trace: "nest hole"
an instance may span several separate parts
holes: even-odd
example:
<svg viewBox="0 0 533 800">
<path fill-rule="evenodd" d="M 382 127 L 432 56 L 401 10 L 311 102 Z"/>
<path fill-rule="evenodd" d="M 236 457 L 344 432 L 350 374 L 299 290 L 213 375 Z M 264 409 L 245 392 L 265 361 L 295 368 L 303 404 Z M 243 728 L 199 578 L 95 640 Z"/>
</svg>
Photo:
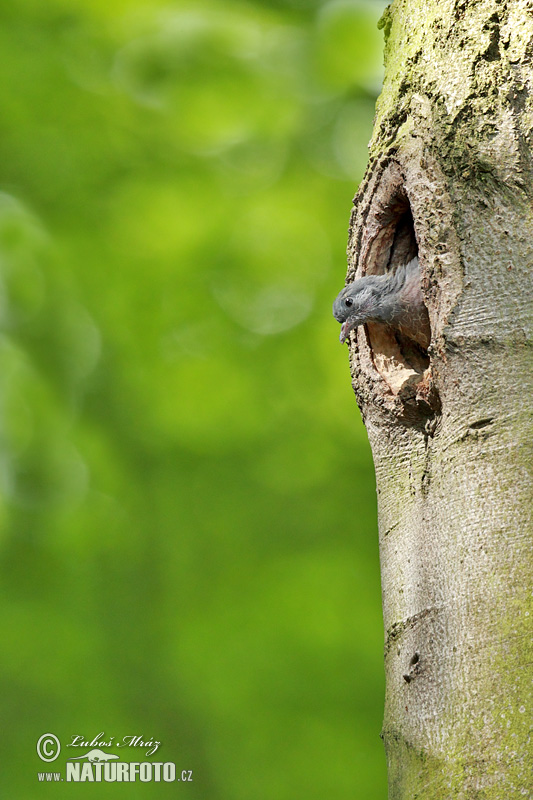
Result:
<svg viewBox="0 0 533 800">
<path fill-rule="evenodd" d="M 406 264 L 418 255 L 418 246 L 413 217 L 407 196 L 401 193 L 389 200 L 385 207 L 381 206 L 376 212 L 373 227 L 376 234 L 369 249 L 365 260 L 364 271 L 367 275 L 394 272 L 397 268 Z M 394 394 L 398 394 L 407 388 L 416 386 L 423 378 L 430 363 L 427 347 L 415 341 L 392 327 L 378 323 L 367 323 L 367 329 L 369 342 L 375 366 L 390 387 Z"/>
</svg>

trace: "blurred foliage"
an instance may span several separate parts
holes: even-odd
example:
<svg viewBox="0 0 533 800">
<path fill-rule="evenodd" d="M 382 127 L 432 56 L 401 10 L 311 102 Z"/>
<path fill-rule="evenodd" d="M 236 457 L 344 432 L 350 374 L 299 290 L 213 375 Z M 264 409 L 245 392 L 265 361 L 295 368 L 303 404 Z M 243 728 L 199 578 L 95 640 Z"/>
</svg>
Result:
<svg viewBox="0 0 533 800">
<path fill-rule="evenodd" d="M 19 0 L 0 9 L 0 318 L 0 437 L 2 639 L 2 796 L 13 798 L 84 797 L 147 798 L 167 794 L 212 800 L 385 798 L 385 766 L 379 734 L 383 703 L 382 635 L 373 471 L 366 438 L 350 388 L 347 357 L 329 308 L 344 279 L 346 233 L 352 195 L 363 173 L 375 99 L 381 83 L 381 37 L 376 27 L 384 2 L 289 0 L 221 3 L 115 0 Z M 48 730 L 60 737 L 137 734 L 161 740 L 160 758 L 194 771 L 194 784 L 163 790 L 162 784 L 42 786 L 35 742 Z"/>
</svg>

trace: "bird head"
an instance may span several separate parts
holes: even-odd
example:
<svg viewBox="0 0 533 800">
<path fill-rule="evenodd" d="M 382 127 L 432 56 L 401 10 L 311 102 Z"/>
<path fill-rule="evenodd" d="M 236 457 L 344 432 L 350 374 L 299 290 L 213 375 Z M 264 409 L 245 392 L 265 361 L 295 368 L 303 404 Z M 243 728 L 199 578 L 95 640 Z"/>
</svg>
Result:
<svg viewBox="0 0 533 800">
<path fill-rule="evenodd" d="M 378 285 L 374 286 L 376 280 L 372 275 L 358 279 L 341 290 L 333 305 L 333 314 L 336 320 L 341 323 L 340 342 L 344 343 L 347 339 L 350 331 L 371 319 L 375 319 L 375 315 L 379 300 Z"/>
</svg>

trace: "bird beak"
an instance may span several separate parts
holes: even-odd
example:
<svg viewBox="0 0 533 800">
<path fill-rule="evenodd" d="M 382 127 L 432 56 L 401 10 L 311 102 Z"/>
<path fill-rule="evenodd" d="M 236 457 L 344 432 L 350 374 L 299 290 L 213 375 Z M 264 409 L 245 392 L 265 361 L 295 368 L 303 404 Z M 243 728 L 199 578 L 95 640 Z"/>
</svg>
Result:
<svg viewBox="0 0 533 800">
<path fill-rule="evenodd" d="M 348 338 L 349 332 L 353 329 L 353 325 L 350 320 L 347 320 L 342 323 L 341 328 L 339 340 L 342 345 Z"/>
</svg>

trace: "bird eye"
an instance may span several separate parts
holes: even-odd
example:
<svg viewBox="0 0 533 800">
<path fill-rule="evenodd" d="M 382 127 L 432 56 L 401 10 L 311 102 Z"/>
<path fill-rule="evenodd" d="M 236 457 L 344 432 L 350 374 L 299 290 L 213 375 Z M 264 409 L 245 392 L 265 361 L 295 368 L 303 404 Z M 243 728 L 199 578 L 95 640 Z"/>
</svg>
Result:
<svg viewBox="0 0 533 800">
<path fill-rule="evenodd" d="M 350 297 L 346 297 L 344 301 L 345 306 L 350 307 L 353 305 L 353 299 Z"/>
</svg>

